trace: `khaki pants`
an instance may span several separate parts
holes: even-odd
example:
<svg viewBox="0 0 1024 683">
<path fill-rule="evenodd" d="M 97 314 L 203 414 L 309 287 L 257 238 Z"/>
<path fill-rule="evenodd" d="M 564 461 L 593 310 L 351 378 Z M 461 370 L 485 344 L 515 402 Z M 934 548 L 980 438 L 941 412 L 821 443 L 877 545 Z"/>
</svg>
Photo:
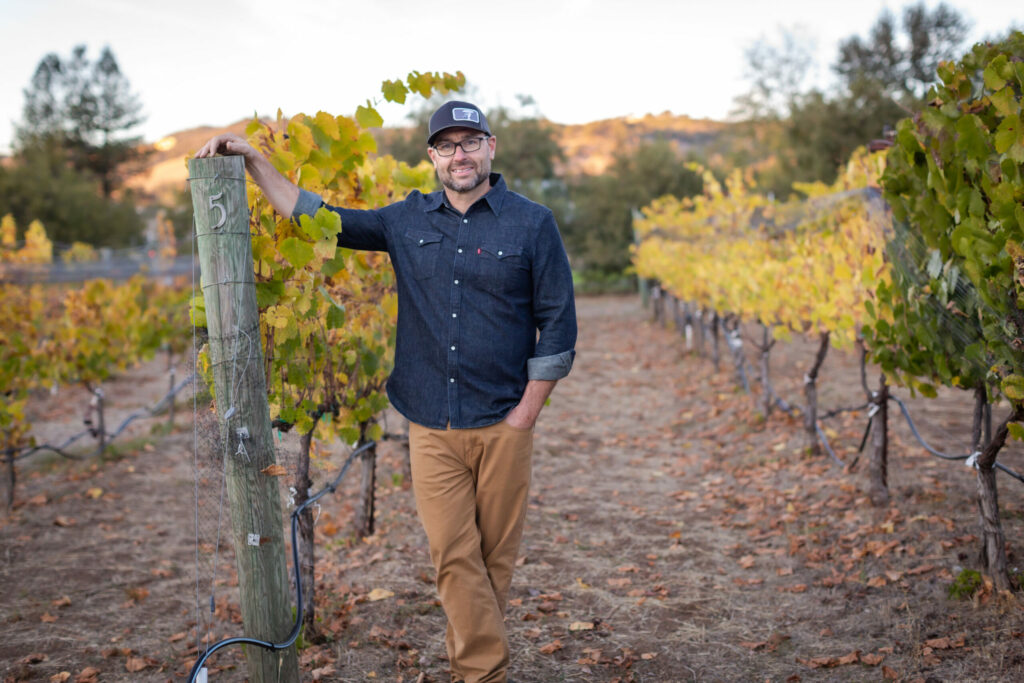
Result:
<svg viewBox="0 0 1024 683">
<path fill-rule="evenodd" d="M 510 652 L 504 626 L 504 614 L 514 566 L 522 534 L 530 482 L 533 430 L 521 430 L 502 422 L 485 428 L 436 430 L 410 423 L 410 450 L 412 477 L 417 509 L 429 542 L 431 558 L 437 573 L 437 587 L 448 621 L 446 640 L 453 678 L 468 683 L 505 683 Z"/>
</svg>

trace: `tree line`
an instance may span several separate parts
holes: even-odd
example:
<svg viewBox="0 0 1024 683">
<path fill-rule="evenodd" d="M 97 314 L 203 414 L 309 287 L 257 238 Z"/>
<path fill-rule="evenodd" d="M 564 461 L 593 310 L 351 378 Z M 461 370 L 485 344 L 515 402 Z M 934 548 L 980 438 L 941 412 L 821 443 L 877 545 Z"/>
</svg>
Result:
<svg viewBox="0 0 1024 683">
<path fill-rule="evenodd" d="M 130 134 L 144 119 L 142 105 L 108 46 L 94 59 L 85 45 L 78 45 L 65 57 L 52 52 L 41 59 L 25 89 L 22 119 L 16 126 L 12 163 L 0 166 L 0 215 L 11 215 L 19 226 L 39 220 L 46 226 L 53 241 L 59 243 L 85 242 L 94 246 L 126 246 L 142 242 L 143 223 L 131 193 L 121 188 L 126 163 L 140 159 L 140 138 Z"/>
<path fill-rule="evenodd" d="M 487 115 L 500 146 L 494 169 L 504 173 L 512 188 L 553 208 L 582 289 L 628 287 L 634 211 L 661 196 L 692 197 L 703 189 L 700 176 L 687 168 L 687 162 L 698 162 L 721 181 L 735 168 L 751 168 L 757 185 L 782 198 L 791 194 L 793 182 L 835 181 L 837 170 L 858 146 L 883 138 L 908 112 L 919 110 L 940 61 L 958 56 L 968 31 L 968 20 L 944 3 L 930 9 L 922 2 L 904 7 L 899 18 L 884 10 L 865 36 L 853 35 L 841 41 L 831 69 L 837 80 L 831 88 L 805 87 L 813 61 L 812 39 L 794 29 L 783 29 L 776 39 L 761 38 L 746 50 L 750 89 L 736 100 L 735 120 L 709 142 L 686 151 L 666 134 L 622 144 L 602 174 L 569 173 L 557 126 L 546 119 L 530 96 L 519 96 L 519 108 L 495 107 Z M 17 127 L 13 163 L 0 168 L 0 215 L 11 214 L 20 226 L 42 220 L 55 243 L 82 241 L 98 246 L 121 246 L 141 242 L 143 224 L 131 193 L 120 187 L 126 164 L 139 159 L 141 146 L 132 131 L 143 119 L 141 104 L 108 47 L 94 60 L 81 45 L 68 56 L 45 55 L 26 88 L 22 122 Z M 376 130 L 378 152 L 415 165 L 424 159 L 427 122 L 433 101 L 412 110 L 407 128 Z M 184 206 L 169 208 L 186 230 L 190 211 Z"/>
</svg>

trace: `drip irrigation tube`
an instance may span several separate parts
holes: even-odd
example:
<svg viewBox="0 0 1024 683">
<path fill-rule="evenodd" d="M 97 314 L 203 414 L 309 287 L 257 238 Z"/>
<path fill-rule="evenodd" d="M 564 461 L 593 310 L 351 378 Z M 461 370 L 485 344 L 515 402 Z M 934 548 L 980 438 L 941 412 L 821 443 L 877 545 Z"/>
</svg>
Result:
<svg viewBox="0 0 1024 683">
<path fill-rule="evenodd" d="M 294 644 L 300 634 L 303 618 L 303 605 L 298 544 L 298 525 L 299 515 L 308 507 L 329 493 L 334 493 L 356 457 L 376 445 L 376 441 L 368 441 L 351 452 L 348 456 L 338 475 L 332 481 L 294 510 L 291 515 L 291 534 L 293 567 L 296 589 L 296 612 L 295 623 L 290 634 L 285 641 L 277 643 L 246 637 L 234 637 L 225 639 L 209 646 L 194 664 L 189 676 L 189 683 L 195 683 L 205 663 L 216 651 L 232 645 L 241 644 L 253 645 L 271 651 L 282 651 Z"/>
<path fill-rule="evenodd" d="M 905 419 L 912 433 L 919 443 L 923 447 L 931 454 L 942 459 L 949 460 L 968 460 L 969 464 L 973 465 L 979 453 L 975 453 L 959 455 L 950 455 L 938 451 L 928 444 L 920 434 L 915 425 L 904 402 L 897 397 L 889 395 L 889 398 L 898 404 Z M 1011 469 L 997 462 L 993 466 L 1014 478 L 1024 483 L 1024 477 Z"/>
</svg>

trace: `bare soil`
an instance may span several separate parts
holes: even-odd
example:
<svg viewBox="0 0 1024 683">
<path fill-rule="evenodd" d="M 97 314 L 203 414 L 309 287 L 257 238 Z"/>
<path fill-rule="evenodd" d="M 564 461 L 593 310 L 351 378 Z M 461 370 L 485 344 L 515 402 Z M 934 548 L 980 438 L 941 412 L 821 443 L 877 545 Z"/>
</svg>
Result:
<svg viewBox="0 0 1024 683">
<path fill-rule="evenodd" d="M 678 332 L 654 325 L 636 297 L 580 298 L 578 360 L 571 376 L 559 384 L 537 427 L 533 493 L 508 618 L 515 681 L 1011 681 L 1024 680 L 1024 611 L 1016 594 L 1000 594 L 983 584 L 964 599 L 949 598 L 948 590 L 964 568 L 976 568 L 980 537 L 973 470 L 926 454 L 894 414 L 890 458 L 891 504 L 872 508 L 866 494 L 866 454 L 856 457 L 867 414 L 855 411 L 827 421 L 827 433 L 844 467 L 825 456 L 806 456 L 799 421 L 779 413 L 760 415 L 755 396 L 741 391 L 725 358 L 720 368 L 686 348 Z M 141 424 L 104 456 L 77 463 L 42 455 L 20 464 L 16 507 L 0 519 L 0 677 L 5 681 L 185 681 L 199 640 L 240 635 L 229 548 L 219 549 L 215 617 L 207 626 L 211 564 L 201 560 L 198 592 L 193 431 L 190 411 L 183 411 L 171 432 L 159 418 Z M 382 442 L 377 463 L 377 534 L 359 541 L 350 532 L 358 478 L 352 475 L 336 495 L 323 499 L 318 521 L 318 633 L 305 634 L 300 658 L 304 681 L 449 681 L 443 645 L 444 616 L 432 587 L 433 573 L 407 481 L 402 444 Z M 971 397 L 951 391 L 933 400 L 909 400 L 910 409 L 928 441 L 945 451 L 963 451 L 969 441 Z M 832 349 L 820 376 L 822 408 L 863 402 L 855 355 Z M 160 361 L 107 385 L 113 412 L 152 404 L 168 387 Z M 87 396 L 66 388 L 32 406 L 38 434 L 49 436 L 77 432 Z M 802 379 L 816 349 L 805 340 L 777 344 L 771 362 L 776 391 L 799 405 Z M 1012 568 L 1022 566 L 1023 483 L 1000 475 L 1000 500 Z M 216 653 L 209 663 L 212 681 L 245 681 L 243 655 L 235 648 Z M 1021 446 L 1014 443 L 1000 461 L 1018 471 L 1024 470 Z M 342 455 L 319 454 L 327 477 Z"/>
</svg>

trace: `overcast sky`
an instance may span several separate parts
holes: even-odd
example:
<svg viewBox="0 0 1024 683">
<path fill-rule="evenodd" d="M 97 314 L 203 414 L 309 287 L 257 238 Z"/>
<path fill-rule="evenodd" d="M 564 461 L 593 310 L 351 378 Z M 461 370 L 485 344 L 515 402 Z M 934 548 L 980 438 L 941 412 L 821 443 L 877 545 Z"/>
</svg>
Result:
<svg viewBox="0 0 1024 683">
<path fill-rule="evenodd" d="M 403 77 L 410 71 L 464 71 L 482 106 L 516 105 L 516 94 L 532 95 L 541 113 L 558 123 L 579 123 L 616 116 L 669 111 L 694 117 L 727 118 L 735 96 L 744 91 L 744 50 L 760 37 L 776 38 L 781 27 L 800 27 L 817 42 L 816 64 L 820 81 L 828 78 L 839 38 L 866 33 L 884 7 L 899 13 L 903 2 L 808 0 L 710 0 L 515 0 L 499 3 L 455 3 L 442 0 L 173 0 L 0 0 L 0 153 L 7 153 L 15 121 L 20 120 L 24 90 L 39 60 L 50 51 L 66 57 L 74 45 L 85 43 L 94 58 L 108 44 L 140 97 L 148 119 L 138 131 L 148 142 L 195 125 L 224 125 L 251 115 L 324 111 L 351 115 L 357 105 L 378 96 L 381 80 Z M 1001 0 L 947 2 L 973 23 L 971 41 L 1024 25 L 1024 3 Z M 387 123 L 402 123 L 403 108 L 382 108 Z"/>
</svg>

